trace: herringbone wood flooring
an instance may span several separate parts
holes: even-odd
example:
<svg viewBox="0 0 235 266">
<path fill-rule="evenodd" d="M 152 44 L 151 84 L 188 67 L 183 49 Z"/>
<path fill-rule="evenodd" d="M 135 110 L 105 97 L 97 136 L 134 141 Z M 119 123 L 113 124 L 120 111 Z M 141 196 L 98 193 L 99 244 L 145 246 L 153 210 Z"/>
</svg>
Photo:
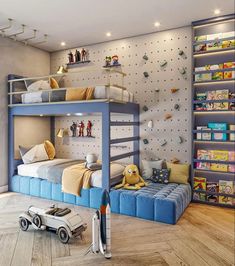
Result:
<svg viewBox="0 0 235 266">
<path fill-rule="evenodd" d="M 12 265 L 17 266 L 40 265 L 45 266 L 50 265 L 57 266 L 68 265 L 66 266 L 81 265 L 192 265 L 197 266 L 210 265 L 214 266 L 219 265 L 234 265 L 234 210 L 207 206 L 196 204 L 191 204 L 181 218 L 177 225 L 168 225 L 120 215 L 112 214 L 112 260 L 107 260 L 100 255 L 90 254 L 83 256 L 91 242 L 91 218 L 95 210 L 76 206 L 74 207 L 82 216 L 84 221 L 88 223 L 88 228 L 84 235 L 83 240 L 79 239 L 73 239 L 66 245 L 61 244 L 55 234 L 43 231 L 35 231 L 31 228 L 27 232 L 23 232 L 19 229 L 18 222 L 18 216 L 21 212 L 26 210 L 29 205 L 33 205 L 44 207 L 51 205 L 52 201 L 32 197 L 14 193 L 5 193 L 0 195 L 0 266 L 5 266 Z"/>
</svg>

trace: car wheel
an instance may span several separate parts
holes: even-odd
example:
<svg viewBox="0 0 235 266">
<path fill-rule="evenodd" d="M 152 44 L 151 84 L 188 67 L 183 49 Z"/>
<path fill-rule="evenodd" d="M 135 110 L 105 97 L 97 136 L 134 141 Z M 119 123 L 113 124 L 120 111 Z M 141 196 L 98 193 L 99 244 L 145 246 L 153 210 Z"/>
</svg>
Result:
<svg viewBox="0 0 235 266">
<path fill-rule="evenodd" d="M 59 228 L 58 232 L 58 236 L 61 242 L 64 244 L 68 243 L 69 239 L 70 239 L 69 235 L 67 231 L 64 227 L 60 227 L 62 228 Z"/>
<path fill-rule="evenodd" d="M 41 219 L 39 215 L 35 214 L 32 219 L 33 224 L 38 228 L 40 228 L 42 224 L 42 223 Z"/>
<path fill-rule="evenodd" d="M 29 227 L 29 222 L 26 218 L 22 217 L 19 219 L 19 224 L 22 231 L 27 231 L 28 227 Z"/>
</svg>

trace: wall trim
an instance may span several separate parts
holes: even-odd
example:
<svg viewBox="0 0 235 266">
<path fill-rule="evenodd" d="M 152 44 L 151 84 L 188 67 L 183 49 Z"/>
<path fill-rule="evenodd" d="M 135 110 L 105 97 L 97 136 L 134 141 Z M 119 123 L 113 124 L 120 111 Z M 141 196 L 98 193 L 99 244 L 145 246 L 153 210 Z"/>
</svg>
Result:
<svg viewBox="0 0 235 266">
<path fill-rule="evenodd" d="M 0 193 L 7 192 L 8 190 L 8 185 L 4 185 L 6 186 L 0 186 Z"/>
</svg>

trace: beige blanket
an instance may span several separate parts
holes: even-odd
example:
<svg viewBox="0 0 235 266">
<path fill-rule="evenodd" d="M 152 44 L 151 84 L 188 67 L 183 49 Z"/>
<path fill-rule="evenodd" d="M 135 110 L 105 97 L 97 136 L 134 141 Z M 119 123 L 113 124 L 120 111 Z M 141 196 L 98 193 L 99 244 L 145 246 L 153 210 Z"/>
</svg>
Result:
<svg viewBox="0 0 235 266">
<path fill-rule="evenodd" d="M 68 88 L 66 91 L 66 101 L 74 101 L 85 100 L 89 100 L 94 99 L 94 88 Z"/>
<path fill-rule="evenodd" d="M 79 164 L 73 165 L 64 169 L 62 177 L 62 191 L 68 193 L 78 196 L 80 196 L 81 190 L 83 188 L 87 189 L 90 188 L 90 182 L 92 171 L 86 168 L 84 163 Z"/>
</svg>

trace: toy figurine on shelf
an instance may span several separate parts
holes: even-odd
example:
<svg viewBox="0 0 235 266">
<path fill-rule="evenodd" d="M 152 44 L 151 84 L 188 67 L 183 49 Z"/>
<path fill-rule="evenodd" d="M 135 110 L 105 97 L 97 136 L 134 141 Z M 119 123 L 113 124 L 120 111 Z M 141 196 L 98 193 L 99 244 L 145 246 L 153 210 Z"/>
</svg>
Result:
<svg viewBox="0 0 235 266">
<path fill-rule="evenodd" d="M 75 52 L 74 58 L 75 56 L 75 62 L 80 62 L 81 60 L 81 54 L 77 49 Z"/>
<path fill-rule="evenodd" d="M 70 50 L 70 53 L 68 55 L 69 63 L 74 63 L 74 57 L 72 52 Z"/>
<path fill-rule="evenodd" d="M 87 125 L 87 129 L 86 127 L 87 133 L 87 137 L 92 137 L 91 132 L 92 126 L 93 126 L 90 120 L 88 120 Z"/>
<path fill-rule="evenodd" d="M 77 125 L 77 123 L 73 122 L 74 123 L 70 126 L 70 130 L 72 131 L 72 137 L 76 137 Z"/>
<path fill-rule="evenodd" d="M 84 137 L 84 128 L 85 126 L 82 120 L 78 125 L 79 131 L 79 135 L 77 136 L 81 137 Z"/>
<path fill-rule="evenodd" d="M 113 55 L 112 58 L 113 63 L 112 63 L 115 67 L 115 65 L 119 65 L 118 59 L 119 59 L 117 55 Z"/>
<path fill-rule="evenodd" d="M 85 57 L 87 57 L 87 53 L 85 49 L 83 48 L 81 52 L 81 61 L 84 62 L 85 62 L 87 58 Z"/>
<path fill-rule="evenodd" d="M 105 67 L 107 67 L 111 66 L 112 57 L 110 56 L 106 56 L 105 59 Z"/>
</svg>

